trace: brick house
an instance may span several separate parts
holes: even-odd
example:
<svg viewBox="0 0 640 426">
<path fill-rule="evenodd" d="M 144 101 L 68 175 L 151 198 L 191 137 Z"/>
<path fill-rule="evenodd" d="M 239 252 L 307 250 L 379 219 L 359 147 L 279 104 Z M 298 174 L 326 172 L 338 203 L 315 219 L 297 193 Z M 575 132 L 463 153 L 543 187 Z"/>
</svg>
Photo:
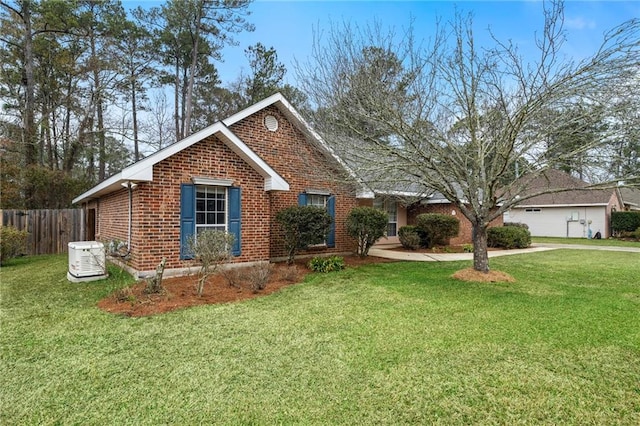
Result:
<svg viewBox="0 0 640 426">
<path fill-rule="evenodd" d="M 398 231 L 401 226 L 415 224 L 417 215 L 425 213 L 432 213 L 455 216 L 459 221 L 460 225 L 458 236 L 451 238 L 448 244 L 455 245 L 467 244 L 472 242 L 472 224 L 463 214 L 459 208 L 448 201 L 439 192 L 426 196 L 417 192 L 397 191 L 374 191 L 374 197 L 369 199 L 358 199 L 359 205 L 371 206 L 382 209 L 389 214 L 389 223 L 387 231 L 387 236 L 379 240 L 375 245 L 379 246 L 399 244 Z M 503 217 L 499 216 L 490 223 L 490 227 L 503 226 Z"/>
<path fill-rule="evenodd" d="M 166 257 L 166 276 L 188 274 L 193 263 L 186 248 L 187 239 L 202 229 L 224 229 L 234 235 L 233 262 L 247 263 L 282 259 L 286 255 L 275 218 L 277 212 L 288 206 L 305 204 L 325 207 L 335 220 L 325 245 L 313 247 L 308 254 L 327 253 L 351 253 L 355 242 L 346 234 L 345 221 L 350 210 L 359 205 L 372 205 L 390 212 L 389 237 L 380 241 L 384 244 L 397 242 L 397 230 L 409 220 L 416 211 L 430 211 L 429 205 L 405 205 L 400 197 L 377 194 L 365 187 L 301 117 L 282 95 L 276 94 L 202 130 L 126 168 L 74 199 L 83 209 L 86 223 L 85 238 L 111 244 L 115 241 L 124 242 L 123 264 L 137 277 L 152 273 L 159 262 Z M 465 233 L 452 242 L 470 242 L 470 236 Z M 464 231 L 464 218 L 459 214 Z"/>
<path fill-rule="evenodd" d="M 226 230 L 234 235 L 233 262 L 257 262 L 281 258 L 286 254 L 274 218 L 278 211 L 291 205 L 302 204 L 324 206 L 335 220 L 325 245 L 313 250 L 325 253 L 352 252 L 354 243 L 346 233 L 344 224 L 348 213 L 357 203 L 357 186 L 347 183 L 344 167 L 281 94 L 277 94 L 208 127 L 128 167 L 74 199 L 85 210 L 86 240 L 98 240 L 108 243 L 115 240 L 127 243 L 128 251 L 125 262 L 129 270 L 137 277 L 151 273 L 162 258 L 166 257 L 166 275 L 187 274 L 193 262 L 185 249 L 187 239 L 199 230 L 207 228 Z"/>
</svg>

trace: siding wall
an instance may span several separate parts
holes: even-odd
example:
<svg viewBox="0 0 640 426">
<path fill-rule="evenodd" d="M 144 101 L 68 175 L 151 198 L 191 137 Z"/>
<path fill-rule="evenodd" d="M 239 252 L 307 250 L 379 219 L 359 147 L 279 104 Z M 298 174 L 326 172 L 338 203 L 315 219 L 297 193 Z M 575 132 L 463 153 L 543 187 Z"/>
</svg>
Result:
<svg viewBox="0 0 640 426">
<path fill-rule="evenodd" d="M 537 207 L 515 208 L 510 210 L 509 214 L 505 216 L 505 221 L 525 223 L 529 226 L 529 230 L 533 236 L 561 237 L 578 238 L 587 238 L 590 225 L 593 234 L 600 231 L 603 238 L 609 237 L 609 221 L 607 213 L 607 206 L 592 207 L 576 206 L 574 207 Z M 567 221 L 567 217 L 577 217 L 577 221 Z M 525 211 L 528 209 L 539 209 L 539 211 Z M 588 222 L 589 220 L 593 221 L 589 226 Z M 582 219 L 583 223 L 579 223 Z"/>
</svg>

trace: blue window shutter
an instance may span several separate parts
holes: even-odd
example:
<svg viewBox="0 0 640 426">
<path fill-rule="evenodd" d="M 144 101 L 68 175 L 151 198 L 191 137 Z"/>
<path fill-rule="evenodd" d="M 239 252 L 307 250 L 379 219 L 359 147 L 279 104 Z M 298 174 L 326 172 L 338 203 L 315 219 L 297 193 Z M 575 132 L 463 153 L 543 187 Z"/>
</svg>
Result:
<svg viewBox="0 0 640 426">
<path fill-rule="evenodd" d="M 327 213 L 331 216 L 332 220 L 329 233 L 327 236 L 326 245 L 330 248 L 335 248 L 335 196 L 330 196 L 327 200 Z"/>
<path fill-rule="evenodd" d="M 180 259 L 193 259 L 193 253 L 190 252 L 188 248 L 188 240 L 194 235 L 195 229 L 195 186 L 192 184 L 181 184 L 180 207 Z"/>
<path fill-rule="evenodd" d="M 300 193 L 298 196 L 298 205 L 301 206 L 306 206 L 307 204 L 307 194 L 305 193 Z"/>
<path fill-rule="evenodd" d="M 232 249 L 232 254 L 235 256 L 241 256 L 241 187 L 230 187 L 228 190 L 229 215 L 228 222 L 228 230 L 234 237 L 234 241 Z"/>
</svg>

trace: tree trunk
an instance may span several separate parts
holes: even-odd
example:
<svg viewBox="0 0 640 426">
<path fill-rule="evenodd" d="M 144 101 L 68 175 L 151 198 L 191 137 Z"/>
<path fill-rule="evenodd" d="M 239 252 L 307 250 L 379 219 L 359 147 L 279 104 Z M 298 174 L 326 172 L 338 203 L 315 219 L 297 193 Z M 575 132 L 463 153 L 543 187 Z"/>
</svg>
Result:
<svg viewBox="0 0 640 426">
<path fill-rule="evenodd" d="M 474 250 L 473 265 L 474 270 L 489 273 L 489 266 L 487 244 L 488 239 L 487 236 L 487 226 L 484 222 L 472 221 L 472 234 Z"/>
<path fill-rule="evenodd" d="M 134 159 L 136 162 L 140 160 L 139 147 L 138 131 L 137 108 L 136 91 L 135 76 L 131 75 L 131 86 L 132 108 L 133 131 L 134 147 Z"/>
<path fill-rule="evenodd" d="M 96 35 L 92 27 L 90 37 L 90 48 L 91 58 L 90 62 L 92 69 L 94 84 L 94 98 L 93 96 L 94 107 L 97 114 L 97 129 L 94 130 L 98 140 L 98 182 L 105 180 L 105 176 L 106 140 L 103 111 L 103 90 L 101 82 L 100 69 L 100 59 L 98 56 L 96 45 Z"/>
<path fill-rule="evenodd" d="M 180 127 L 179 99 L 180 87 L 180 77 L 179 60 L 176 55 L 175 73 L 174 88 L 174 115 L 175 127 L 176 141 L 182 140 L 183 136 Z"/>
<path fill-rule="evenodd" d="M 198 12 L 195 18 L 195 29 L 193 37 L 192 54 L 187 86 L 186 101 L 186 107 L 184 123 L 184 136 L 191 134 L 191 122 L 192 112 L 193 94 L 196 70 L 197 68 L 200 32 L 200 27 L 203 14 L 204 2 L 200 2 L 198 5 Z"/>
</svg>

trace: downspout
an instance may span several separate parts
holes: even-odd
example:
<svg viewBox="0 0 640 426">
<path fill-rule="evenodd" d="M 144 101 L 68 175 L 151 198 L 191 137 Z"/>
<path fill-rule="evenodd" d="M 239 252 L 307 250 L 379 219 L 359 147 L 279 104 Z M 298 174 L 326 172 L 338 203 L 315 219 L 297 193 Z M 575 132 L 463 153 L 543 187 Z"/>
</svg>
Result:
<svg viewBox="0 0 640 426">
<path fill-rule="evenodd" d="M 131 250 L 132 228 L 132 219 L 133 197 L 133 190 L 138 184 L 128 181 L 121 184 L 128 189 L 128 229 L 127 242 L 126 246 L 127 250 L 125 254 L 120 254 L 120 257 L 124 258 L 130 255 Z"/>
</svg>

